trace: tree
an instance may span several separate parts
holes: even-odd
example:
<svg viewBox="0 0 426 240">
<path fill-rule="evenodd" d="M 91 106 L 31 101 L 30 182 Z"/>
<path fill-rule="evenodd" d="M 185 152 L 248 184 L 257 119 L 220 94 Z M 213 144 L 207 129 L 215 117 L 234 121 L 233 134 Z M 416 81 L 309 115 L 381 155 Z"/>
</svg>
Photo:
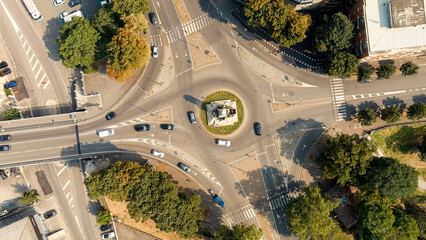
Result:
<svg viewBox="0 0 426 240">
<path fill-rule="evenodd" d="M 127 16 L 131 14 L 145 14 L 149 12 L 150 11 L 149 2 L 148 0 L 122 0 L 118 1 L 113 1 L 113 11 L 118 14 L 122 16 Z"/>
<path fill-rule="evenodd" d="M 392 214 L 392 210 L 386 205 L 382 203 L 376 202 L 365 202 L 359 207 L 358 216 L 358 220 L 359 228 L 363 233 L 363 239 L 384 239 L 388 237 L 391 233 L 392 226 L 395 220 L 395 216 Z"/>
<path fill-rule="evenodd" d="M 426 210 L 416 204 L 416 201 L 412 201 L 412 199 L 408 200 L 410 201 L 404 201 L 405 209 L 404 213 L 411 217 L 415 220 L 420 231 L 421 238 L 419 239 L 426 239 Z"/>
<path fill-rule="evenodd" d="M 415 64 L 410 61 L 401 65 L 400 70 L 401 71 L 403 76 L 409 76 L 416 75 L 418 74 L 419 66 Z"/>
<path fill-rule="evenodd" d="M 354 25 L 352 21 L 347 17 L 343 14 L 339 12 L 332 15 L 333 16 L 324 15 L 322 19 L 316 27 L 315 29 L 314 42 L 314 46 L 319 52 L 336 51 L 348 49 L 351 45 L 351 42 L 354 35 Z"/>
<path fill-rule="evenodd" d="M 426 106 L 425 104 L 420 102 L 420 103 L 415 104 L 411 105 L 408 109 L 407 116 L 409 119 L 414 121 L 426 117 Z"/>
<path fill-rule="evenodd" d="M 332 179 L 336 178 L 338 184 L 343 185 L 347 182 L 355 183 L 357 181 L 357 177 L 366 174 L 369 165 L 373 158 L 373 153 L 376 149 L 374 145 L 371 142 L 364 138 L 360 138 L 358 134 L 351 135 L 343 134 L 336 137 L 328 139 L 325 150 L 319 155 L 318 162 L 324 172 L 325 177 Z"/>
<path fill-rule="evenodd" d="M 396 159 L 390 158 L 383 157 L 379 158 L 374 158 L 366 175 L 361 178 L 361 185 L 368 190 L 377 191 L 381 196 L 395 201 L 404 198 L 412 196 L 416 191 L 418 184 L 418 172 L 413 167 L 399 163 Z"/>
<path fill-rule="evenodd" d="M 327 69 L 329 75 L 341 77 L 348 77 L 357 72 L 357 68 L 359 64 L 359 59 L 356 58 L 356 56 L 350 53 L 346 52 L 334 52 L 332 53 L 331 53 L 328 60 Z"/>
<path fill-rule="evenodd" d="M 359 66 L 358 69 L 358 81 L 361 82 L 365 82 L 370 79 L 371 74 L 374 72 L 374 68 L 371 66 Z"/>
<path fill-rule="evenodd" d="M 238 224 L 236 225 L 235 225 L 231 228 L 225 225 L 220 225 L 218 231 L 213 232 L 213 236 L 215 240 L 259 240 L 263 237 L 263 233 L 262 229 L 258 229 L 255 225 L 247 226 L 243 224 Z"/>
<path fill-rule="evenodd" d="M 377 73 L 378 79 L 390 79 L 390 78 L 396 71 L 396 70 L 393 64 L 384 64 L 377 68 Z"/>
<path fill-rule="evenodd" d="M 306 33 L 312 21 L 310 15 L 297 13 L 291 4 L 286 4 L 284 0 L 248 0 L 245 5 L 244 10 L 245 17 L 248 17 L 248 24 L 254 27 L 260 27 L 265 28 L 270 35 L 284 46 L 289 47 L 294 44 L 303 41 L 306 37 Z"/>
<path fill-rule="evenodd" d="M 381 111 L 381 119 L 387 122 L 388 123 L 394 123 L 400 120 L 401 116 L 401 114 L 396 107 L 392 106 L 392 107 L 383 108 Z"/>
<path fill-rule="evenodd" d="M 97 224 L 102 225 L 106 225 L 110 223 L 111 221 L 111 216 L 109 211 L 107 210 L 98 210 L 97 215 L 97 216 L 96 220 Z"/>
<path fill-rule="evenodd" d="M 111 57 L 108 60 L 107 72 L 109 76 L 121 81 L 130 76 L 132 70 L 143 67 L 149 60 L 151 51 L 146 40 L 136 32 L 141 28 L 136 28 L 132 24 L 134 19 L 132 17 L 124 19 L 128 21 L 123 28 L 119 29 L 118 33 L 113 37 L 111 42 L 107 46 Z M 119 1 L 115 1 L 115 3 Z"/>
<path fill-rule="evenodd" d="M 420 146 L 419 145 L 420 157 L 421 161 L 426 162 L 426 134 L 424 134 L 422 138 L 422 142 Z"/>
<path fill-rule="evenodd" d="M 39 194 L 36 190 L 32 189 L 33 190 L 28 190 L 22 193 L 21 198 L 18 200 L 19 204 L 23 205 L 24 204 L 31 205 L 39 201 Z"/>
<path fill-rule="evenodd" d="M 123 17 L 122 18 L 123 21 L 125 25 L 125 28 L 137 34 L 144 33 L 146 33 L 148 30 L 148 24 L 143 14 L 131 14 L 131 15 Z"/>
<path fill-rule="evenodd" d="M 57 42 L 59 47 L 58 50 L 59 54 L 62 59 L 63 63 L 66 67 L 71 68 L 78 66 L 90 66 L 94 61 L 95 54 L 96 50 L 96 44 L 99 39 L 99 34 L 93 26 L 91 25 L 89 20 L 81 17 L 75 17 L 69 22 L 64 24 L 59 31 L 61 35 Z"/>
<path fill-rule="evenodd" d="M 96 13 L 92 22 L 93 27 L 99 32 L 100 38 L 97 43 L 97 49 L 95 57 L 96 60 L 100 60 L 108 55 L 106 45 L 110 42 L 112 38 L 117 32 L 118 26 L 123 25 L 122 21 L 120 19 L 119 15 L 112 11 L 112 4 L 107 4 L 100 8 L 98 12 Z"/>
<path fill-rule="evenodd" d="M 408 216 L 402 211 L 398 209 L 394 209 L 393 212 L 394 217 L 395 215 L 395 221 L 393 225 L 393 235 L 390 239 L 407 240 L 417 240 L 419 235 L 419 229 L 415 220 L 412 218 Z"/>
<path fill-rule="evenodd" d="M 328 239 L 333 240 L 342 239 L 346 239 L 342 231 L 338 225 L 337 222 L 330 218 L 330 212 L 340 204 L 337 200 L 331 201 L 321 195 L 319 187 L 305 187 L 303 190 L 305 194 L 299 196 L 287 205 L 287 214 L 291 231 L 302 239 Z"/>
<path fill-rule="evenodd" d="M 10 120 L 22 118 L 21 117 L 19 110 L 15 108 L 12 108 L 7 110 L 2 113 L 2 120 Z"/>
<path fill-rule="evenodd" d="M 364 126 L 371 126 L 372 124 L 372 123 L 376 122 L 378 114 L 378 113 L 369 108 L 365 108 L 365 109 L 359 111 L 357 115 L 359 122 Z"/>
</svg>

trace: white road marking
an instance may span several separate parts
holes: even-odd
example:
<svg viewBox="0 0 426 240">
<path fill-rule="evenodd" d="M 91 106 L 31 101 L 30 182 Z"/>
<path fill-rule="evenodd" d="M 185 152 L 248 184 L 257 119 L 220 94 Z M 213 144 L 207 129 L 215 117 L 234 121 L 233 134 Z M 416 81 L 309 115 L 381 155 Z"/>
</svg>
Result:
<svg viewBox="0 0 426 240">
<path fill-rule="evenodd" d="M 46 89 L 50 84 L 50 80 L 48 80 L 44 86 L 43 89 Z"/>
<path fill-rule="evenodd" d="M 63 190 L 65 190 L 65 189 L 70 183 L 70 178 L 63 187 Z"/>
<path fill-rule="evenodd" d="M 58 177 L 67 167 L 68 166 L 64 166 L 57 174 Z"/>
</svg>

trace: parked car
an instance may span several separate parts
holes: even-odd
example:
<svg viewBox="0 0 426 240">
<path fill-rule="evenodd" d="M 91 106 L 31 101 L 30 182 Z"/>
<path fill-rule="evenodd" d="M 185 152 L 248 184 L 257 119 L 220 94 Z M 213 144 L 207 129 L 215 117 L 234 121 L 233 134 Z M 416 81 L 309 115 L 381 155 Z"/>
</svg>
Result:
<svg viewBox="0 0 426 240">
<path fill-rule="evenodd" d="M 100 230 L 102 231 L 106 231 L 111 229 L 112 228 L 112 224 L 111 223 L 106 225 L 101 225 Z"/>
<path fill-rule="evenodd" d="M 220 146 L 224 146 L 229 147 L 231 144 L 232 143 L 228 140 L 220 139 L 215 139 L 215 143 Z"/>
<path fill-rule="evenodd" d="M 7 89 L 18 86 L 18 83 L 15 81 L 9 81 L 11 82 L 6 82 L 8 83 L 4 84 L 4 88 Z"/>
<path fill-rule="evenodd" d="M 111 2 L 111 0 L 104 0 L 100 2 L 100 5 L 103 6 L 107 4 L 110 4 Z"/>
<path fill-rule="evenodd" d="M 106 120 L 110 120 L 114 118 L 116 115 L 116 113 L 112 111 L 110 112 L 105 116 Z"/>
<path fill-rule="evenodd" d="M 152 54 L 153 58 L 158 58 L 158 47 L 157 46 L 153 46 L 152 49 Z"/>
<path fill-rule="evenodd" d="M 54 0 L 53 3 L 54 7 L 55 5 L 56 7 L 61 5 L 65 3 L 65 0 Z"/>
<path fill-rule="evenodd" d="M 134 125 L 134 130 L 139 132 L 140 131 L 149 131 L 150 129 L 150 125 L 148 124 L 140 124 L 138 125 Z"/>
<path fill-rule="evenodd" d="M 8 134 L 6 135 L 1 135 L 0 138 L 0 142 L 7 141 L 8 141 L 12 140 L 12 136 Z"/>
<path fill-rule="evenodd" d="M 189 167 L 184 164 L 180 162 L 177 164 L 177 166 L 186 172 L 188 172 L 188 174 L 191 170 Z"/>
<path fill-rule="evenodd" d="M 4 68 L 0 70 L 0 77 L 6 76 L 7 75 L 11 73 L 12 72 L 10 68 Z"/>
<path fill-rule="evenodd" d="M 9 145 L 0 145 L 0 151 L 10 151 L 11 150 L 11 146 Z"/>
<path fill-rule="evenodd" d="M 44 214 L 44 219 L 48 219 L 57 215 L 57 214 L 56 210 L 52 210 L 47 212 Z"/>
<path fill-rule="evenodd" d="M 151 152 L 151 154 L 157 157 L 163 158 L 164 157 L 164 153 L 154 149 L 152 149 Z"/>
<path fill-rule="evenodd" d="M 261 136 L 262 134 L 261 130 L 261 126 L 259 122 L 255 122 L 253 126 L 254 127 L 254 131 L 256 135 Z"/>
<path fill-rule="evenodd" d="M 5 173 L 3 169 L 0 169 L 0 177 L 4 180 L 8 178 L 8 177 Z"/>
<path fill-rule="evenodd" d="M 82 1 L 80 0 L 71 0 L 69 3 L 70 7 L 73 7 L 78 5 L 82 3 Z"/>
<path fill-rule="evenodd" d="M 66 11 L 63 12 L 62 11 L 59 15 L 60 18 L 63 19 L 70 14 Z"/>
<path fill-rule="evenodd" d="M 157 24 L 156 14 L 154 12 L 150 12 L 152 13 L 149 13 L 149 17 L 151 22 L 153 25 Z"/>
<path fill-rule="evenodd" d="M 160 128 L 166 130 L 174 130 L 175 126 L 172 124 L 160 124 Z"/>
<path fill-rule="evenodd" d="M 100 137 L 105 137 L 114 135 L 114 130 L 112 129 L 99 129 L 101 130 L 97 130 L 97 135 Z"/>
<path fill-rule="evenodd" d="M 0 69 L 7 67 L 8 67 L 8 66 L 7 62 L 3 61 L 0 63 Z"/>
<path fill-rule="evenodd" d="M 102 239 L 107 239 L 115 237 L 115 233 L 112 231 L 110 232 L 104 233 L 100 236 L 102 236 Z"/>
<path fill-rule="evenodd" d="M 225 204 L 221 198 L 216 194 L 214 192 L 212 189 L 209 189 L 208 191 L 215 201 L 220 207 L 224 207 L 225 205 Z"/>
<path fill-rule="evenodd" d="M 196 120 L 194 112 L 190 111 L 186 114 L 188 114 L 188 117 L 191 124 L 196 124 Z"/>
</svg>

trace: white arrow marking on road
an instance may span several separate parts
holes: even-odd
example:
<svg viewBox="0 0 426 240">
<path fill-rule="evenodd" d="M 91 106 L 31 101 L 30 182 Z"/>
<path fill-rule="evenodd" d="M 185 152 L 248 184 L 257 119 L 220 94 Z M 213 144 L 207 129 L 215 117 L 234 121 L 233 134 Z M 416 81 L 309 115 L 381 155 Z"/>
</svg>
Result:
<svg viewBox="0 0 426 240">
<path fill-rule="evenodd" d="M 188 56 L 186 49 L 185 51 L 185 56 Z"/>
<path fill-rule="evenodd" d="M 160 4 L 161 3 L 157 2 L 158 7 L 160 8 Z"/>
<path fill-rule="evenodd" d="M 176 51 L 176 56 L 174 57 L 178 58 L 178 53 Z"/>
</svg>

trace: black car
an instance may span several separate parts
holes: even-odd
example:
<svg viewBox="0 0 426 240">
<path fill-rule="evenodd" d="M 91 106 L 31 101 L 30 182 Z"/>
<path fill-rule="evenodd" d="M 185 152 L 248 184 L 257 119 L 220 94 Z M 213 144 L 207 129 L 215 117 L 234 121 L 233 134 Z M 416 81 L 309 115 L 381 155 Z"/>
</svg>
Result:
<svg viewBox="0 0 426 240">
<path fill-rule="evenodd" d="M 47 212 L 44 214 L 44 219 L 48 219 L 57 215 L 57 214 L 56 210 L 52 210 Z"/>
<path fill-rule="evenodd" d="M 11 150 L 11 146 L 9 145 L 0 145 L 0 151 L 10 151 Z"/>
<path fill-rule="evenodd" d="M 0 77 L 2 77 L 11 73 L 12 72 L 10 68 L 4 68 L 0 70 Z"/>
<path fill-rule="evenodd" d="M 140 131 L 149 131 L 150 129 L 150 125 L 148 124 L 140 124 L 138 125 L 134 125 L 134 130 L 139 132 Z"/>
<path fill-rule="evenodd" d="M 106 231 L 111 229 L 112 228 L 112 224 L 111 223 L 106 225 L 101 225 L 100 229 L 102 230 L 100 231 Z"/>
<path fill-rule="evenodd" d="M 7 62 L 4 61 L 0 63 L 0 69 L 7 67 L 8 67 L 8 66 Z"/>
<path fill-rule="evenodd" d="M 255 122 L 254 125 L 254 131 L 256 135 L 261 136 L 262 134 L 261 130 L 261 126 L 259 122 Z"/>
<path fill-rule="evenodd" d="M 82 1 L 80 0 L 71 0 L 69 3 L 70 7 L 73 7 L 78 5 L 82 3 Z"/>
<path fill-rule="evenodd" d="M 153 25 L 157 24 L 156 14 L 152 12 L 153 13 L 149 13 L 149 17 L 151 22 Z"/>
<path fill-rule="evenodd" d="M 0 169 L 0 177 L 4 180 L 8 178 L 3 169 Z"/>
<path fill-rule="evenodd" d="M 12 136 L 10 135 L 1 135 L 0 138 L 0 142 L 6 141 L 10 141 L 12 138 Z"/>
<path fill-rule="evenodd" d="M 160 128 L 166 130 L 174 130 L 175 126 L 172 124 L 160 124 Z"/>
<path fill-rule="evenodd" d="M 110 120 L 114 118 L 116 115 L 116 113 L 114 112 L 110 112 L 105 116 L 106 120 Z"/>
</svg>

